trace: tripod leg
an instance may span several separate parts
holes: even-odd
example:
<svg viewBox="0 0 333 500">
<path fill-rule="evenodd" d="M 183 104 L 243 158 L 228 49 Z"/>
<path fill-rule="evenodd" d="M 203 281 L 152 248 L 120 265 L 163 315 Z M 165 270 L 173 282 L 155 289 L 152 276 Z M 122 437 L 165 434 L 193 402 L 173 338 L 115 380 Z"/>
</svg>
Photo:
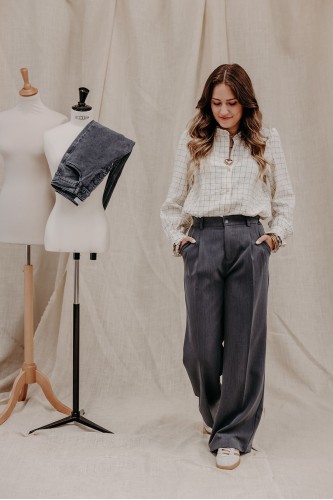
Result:
<svg viewBox="0 0 333 500">
<path fill-rule="evenodd" d="M 100 426 L 80 415 L 76 420 L 76 422 L 77 422 L 93 429 L 104 433 L 109 433 L 113 434 L 114 433 Z"/>
<path fill-rule="evenodd" d="M 75 417 L 69 416 L 54 422 L 29 431 L 29 434 L 33 433 L 39 430 L 55 428 L 75 421 L 77 419 L 73 418 Z"/>
<path fill-rule="evenodd" d="M 20 373 L 17 377 L 14 383 L 9 400 L 5 409 L 0 415 L 0 424 L 4 423 L 8 418 L 11 414 L 15 406 L 19 400 L 20 395 L 24 389 L 25 382 L 26 378 L 26 373 L 22 369 Z"/>
<path fill-rule="evenodd" d="M 25 384 L 19 396 L 19 401 L 25 401 L 27 395 L 28 389 L 28 384 Z"/>
<path fill-rule="evenodd" d="M 69 407 L 65 406 L 55 395 L 53 391 L 49 381 L 45 375 L 41 371 L 36 370 L 36 383 L 40 385 L 46 397 L 53 407 L 58 410 L 58 411 L 67 415 L 71 415 L 72 411 Z"/>
</svg>

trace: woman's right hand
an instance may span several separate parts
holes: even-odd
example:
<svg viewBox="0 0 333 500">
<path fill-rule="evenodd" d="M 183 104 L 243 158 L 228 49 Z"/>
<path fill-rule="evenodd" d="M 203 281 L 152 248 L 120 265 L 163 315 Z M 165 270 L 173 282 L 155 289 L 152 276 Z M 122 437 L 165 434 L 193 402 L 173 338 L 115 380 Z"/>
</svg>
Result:
<svg viewBox="0 0 333 500">
<path fill-rule="evenodd" d="M 186 236 L 181 242 L 179 249 L 180 252 L 186 242 L 195 243 L 196 241 L 195 239 L 189 236 Z"/>
</svg>

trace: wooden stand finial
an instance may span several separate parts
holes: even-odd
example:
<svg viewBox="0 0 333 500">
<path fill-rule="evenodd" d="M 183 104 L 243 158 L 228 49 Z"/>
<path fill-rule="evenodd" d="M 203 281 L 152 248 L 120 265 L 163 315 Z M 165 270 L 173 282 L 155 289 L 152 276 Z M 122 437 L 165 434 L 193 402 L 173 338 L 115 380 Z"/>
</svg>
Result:
<svg viewBox="0 0 333 500">
<path fill-rule="evenodd" d="M 28 70 L 27 68 L 21 68 L 20 70 L 23 80 L 24 84 L 23 88 L 18 93 L 22 96 L 30 96 L 34 95 L 38 93 L 38 89 L 34 87 L 29 83 Z"/>
</svg>

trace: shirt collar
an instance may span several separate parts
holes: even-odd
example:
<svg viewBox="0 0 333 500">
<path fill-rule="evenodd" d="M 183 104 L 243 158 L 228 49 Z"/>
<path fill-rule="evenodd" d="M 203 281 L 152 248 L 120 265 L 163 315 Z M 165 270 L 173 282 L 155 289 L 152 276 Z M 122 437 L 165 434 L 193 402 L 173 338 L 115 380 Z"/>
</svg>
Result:
<svg viewBox="0 0 333 500">
<path fill-rule="evenodd" d="M 218 127 L 216 127 L 215 132 L 215 136 L 217 137 L 228 138 L 229 140 L 230 135 L 228 131 L 225 129 Z M 233 137 L 234 141 L 236 139 L 240 139 L 241 133 L 240 131 L 234 135 Z"/>
</svg>

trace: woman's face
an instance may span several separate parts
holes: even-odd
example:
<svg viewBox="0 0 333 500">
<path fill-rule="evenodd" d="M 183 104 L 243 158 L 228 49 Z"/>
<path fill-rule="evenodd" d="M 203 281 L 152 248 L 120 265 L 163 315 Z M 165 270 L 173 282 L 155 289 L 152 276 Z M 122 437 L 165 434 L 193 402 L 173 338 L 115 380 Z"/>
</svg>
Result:
<svg viewBox="0 0 333 500">
<path fill-rule="evenodd" d="M 221 82 L 214 87 L 211 100 L 211 107 L 214 118 L 221 128 L 228 130 L 229 134 L 234 134 L 238 131 L 243 111 L 243 106 L 239 103 L 230 87 Z"/>
</svg>

